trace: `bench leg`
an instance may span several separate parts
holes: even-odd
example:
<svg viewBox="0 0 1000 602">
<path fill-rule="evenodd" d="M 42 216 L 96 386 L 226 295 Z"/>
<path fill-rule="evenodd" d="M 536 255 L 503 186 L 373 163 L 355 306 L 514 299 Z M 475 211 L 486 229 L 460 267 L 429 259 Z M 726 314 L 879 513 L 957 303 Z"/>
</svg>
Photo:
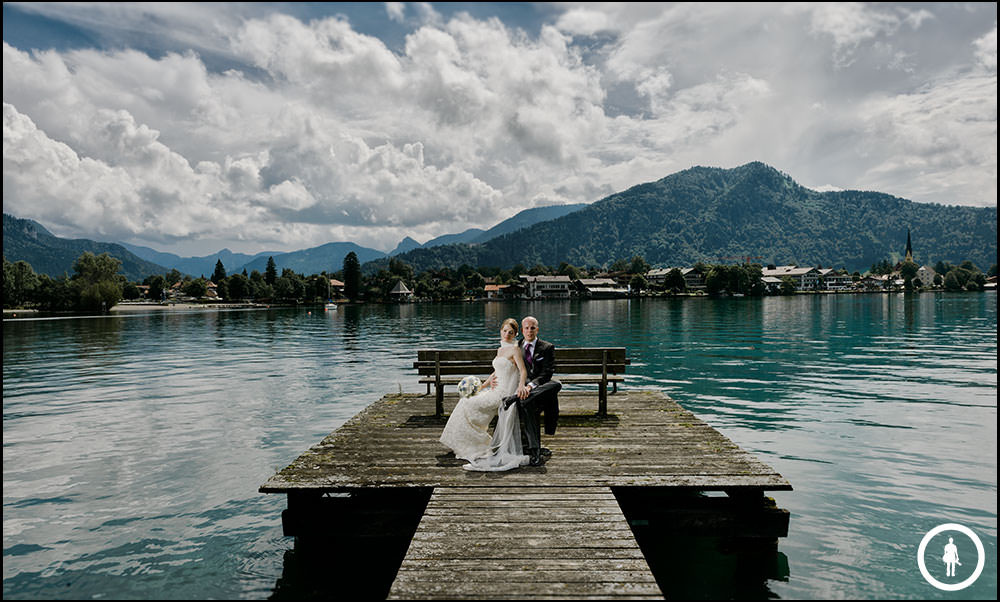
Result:
<svg viewBox="0 0 1000 602">
<path fill-rule="evenodd" d="M 435 416 L 439 418 L 443 416 L 443 385 L 437 385 L 436 389 L 435 412 Z"/>
<path fill-rule="evenodd" d="M 607 417 L 607 382 L 603 382 L 599 384 L 599 403 L 598 416 L 602 418 Z"/>
</svg>

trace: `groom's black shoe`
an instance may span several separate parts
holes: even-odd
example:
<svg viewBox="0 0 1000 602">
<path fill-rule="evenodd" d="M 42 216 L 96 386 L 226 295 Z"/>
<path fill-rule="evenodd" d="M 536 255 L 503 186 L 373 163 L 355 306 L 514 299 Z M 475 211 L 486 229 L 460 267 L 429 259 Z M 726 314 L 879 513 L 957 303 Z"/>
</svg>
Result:
<svg viewBox="0 0 1000 602">
<path fill-rule="evenodd" d="M 539 451 L 541 457 L 547 459 L 551 457 L 552 453 L 550 449 L 548 448 L 542 447 Z"/>
<path fill-rule="evenodd" d="M 531 448 L 528 450 L 529 458 L 529 466 L 540 466 L 544 463 L 541 456 L 540 449 L 538 448 Z"/>
</svg>

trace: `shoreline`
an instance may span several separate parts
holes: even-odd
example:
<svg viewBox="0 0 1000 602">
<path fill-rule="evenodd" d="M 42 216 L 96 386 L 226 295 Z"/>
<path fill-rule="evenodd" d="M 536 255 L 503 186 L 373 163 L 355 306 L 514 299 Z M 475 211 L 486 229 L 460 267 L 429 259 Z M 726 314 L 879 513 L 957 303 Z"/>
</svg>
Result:
<svg viewBox="0 0 1000 602">
<path fill-rule="evenodd" d="M 108 313 L 112 313 L 142 311 L 157 310 L 162 311 L 186 311 L 204 309 L 260 309 L 273 307 L 271 305 L 265 304 L 241 303 L 205 303 L 207 304 L 195 303 L 120 303 L 112 307 Z"/>
<path fill-rule="evenodd" d="M 178 303 L 164 303 L 135 302 L 117 304 L 105 313 L 85 312 L 53 312 L 57 315 L 113 315 L 117 313 L 127 314 L 136 312 L 153 311 L 235 310 L 322 307 L 324 304 L 299 304 L 295 305 L 252 303 L 227 303 L 223 302 L 203 303 L 182 302 Z M 568 301 L 572 300 L 585 301 L 659 299 L 727 299 L 753 297 L 749 295 L 727 295 L 713 296 L 700 292 L 674 294 L 655 294 L 644 293 L 627 297 L 613 298 L 592 298 L 586 297 L 558 298 L 487 298 L 440 300 L 412 300 L 389 302 L 368 301 L 354 302 L 336 301 L 337 306 L 356 305 L 382 305 L 460 303 L 486 303 L 526 301 L 530 302 L 545 301 Z M 943 293 L 947 292 L 962 293 L 970 291 L 946 291 L 939 289 L 926 289 L 918 291 L 893 290 L 851 291 L 844 290 L 828 291 L 797 291 L 791 295 L 764 295 L 756 298 L 779 296 L 814 295 L 839 295 L 904 294 Z M 3 308 L 3 319 L 34 317 L 41 315 L 50 315 L 54 313 L 35 309 L 15 309 Z M 980 293 L 997 291 L 995 287 L 985 287 Z"/>
</svg>

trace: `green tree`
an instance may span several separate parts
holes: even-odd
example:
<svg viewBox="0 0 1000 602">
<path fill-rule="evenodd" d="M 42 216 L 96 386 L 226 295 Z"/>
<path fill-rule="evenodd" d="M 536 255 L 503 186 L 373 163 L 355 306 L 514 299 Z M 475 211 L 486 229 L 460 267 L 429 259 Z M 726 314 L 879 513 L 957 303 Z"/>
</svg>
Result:
<svg viewBox="0 0 1000 602">
<path fill-rule="evenodd" d="M 74 288 L 77 292 L 78 305 L 81 309 L 92 310 L 108 310 L 123 298 L 124 277 L 118 274 L 122 262 L 106 253 L 96 256 L 89 252 L 84 252 L 76 261 L 73 266 L 76 273 L 72 278 Z"/>
<path fill-rule="evenodd" d="M 251 284 L 249 278 L 242 274 L 235 274 L 227 279 L 227 299 L 239 301 L 251 297 Z"/>
<path fill-rule="evenodd" d="M 43 274 L 39 276 L 40 282 L 36 297 L 42 309 L 53 311 L 68 311 L 74 309 L 77 305 L 77 298 L 71 282 L 65 275 L 55 279 Z"/>
<path fill-rule="evenodd" d="M 182 292 L 186 295 L 198 299 L 205 297 L 207 290 L 207 283 L 205 279 L 201 278 L 197 278 L 190 281 L 182 287 Z"/>
<path fill-rule="evenodd" d="M 219 282 L 215 283 L 216 287 L 215 291 L 219 299 L 229 299 L 228 288 L 228 279 L 224 278 Z"/>
<path fill-rule="evenodd" d="M 676 292 L 680 292 L 686 290 L 686 283 L 682 271 L 678 268 L 675 267 L 668 271 L 665 281 L 665 285 L 667 289 Z"/>
<path fill-rule="evenodd" d="M 963 289 L 963 283 L 960 282 L 958 275 L 958 270 L 951 270 L 944 276 L 943 285 L 946 291 L 957 291 Z"/>
<path fill-rule="evenodd" d="M 632 276 L 630 280 L 629 285 L 631 291 L 638 293 L 647 288 L 648 288 L 648 282 L 642 274 L 637 273 Z"/>
<path fill-rule="evenodd" d="M 783 295 L 789 295 L 793 294 L 797 291 L 797 287 L 795 282 L 793 278 L 789 276 L 783 276 L 781 280 L 780 289 L 780 293 Z"/>
<path fill-rule="evenodd" d="M 344 293 L 347 298 L 353 301 L 358 298 L 361 288 L 361 267 L 356 253 L 352 251 L 347 254 L 343 261 L 344 283 Z"/>
<path fill-rule="evenodd" d="M 266 267 L 264 278 L 266 284 L 273 286 L 277 278 L 277 271 L 276 264 L 273 258 L 269 256 Z"/>
<path fill-rule="evenodd" d="M 284 275 L 277 279 L 274 286 L 275 295 L 278 299 L 282 299 L 288 301 L 298 301 L 305 295 L 305 285 L 300 279 L 294 275 Z"/>
<path fill-rule="evenodd" d="M 636 255 L 632 257 L 628 270 L 628 273 L 645 275 L 650 270 L 650 266 L 641 255 Z"/>
<path fill-rule="evenodd" d="M 166 288 L 172 287 L 175 284 L 182 281 L 183 277 L 182 273 L 176 269 L 172 269 L 164 276 L 165 280 Z"/>
<path fill-rule="evenodd" d="M 141 295 L 140 290 L 136 284 L 132 282 L 129 282 L 124 285 L 123 290 L 123 298 L 127 300 L 134 300 L 138 299 Z"/>
<path fill-rule="evenodd" d="M 388 268 L 389 273 L 407 282 L 412 282 L 414 277 L 414 271 L 412 266 L 401 260 L 394 258 L 390 258 Z"/>
<path fill-rule="evenodd" d="M 728 282 L 728 274 L 726 273 L 725 266 L 717 265 L 711 267 L 705 277 L 706 292 L 710 295 L 717 295 L 727 288 Z"/>
<path fill-rule="evenodd" d="M 226 271 L 223 264 L 220 259 L 218 259 L 211 279 L 214 283 L 218 284 L 222 282 L 226 279 L 227 275 Z"/>
<path fill-rule="evenodd" d="M 557 275 L 564 275 L 569 277 L 573 281 L 577 280 L 581 278 L 580 270 L 576 267 L 566 262 L 561 262 L 557 271 Z"/>
<path fill-rule="evenodd" d="M 942 277 L 954 268 L 951 264 L 942 260 L 940 260 L 934 264 L 933 269 L 936 273 L 942 275 Z"/>
<path fill-rule="evenodd" d="M 252 296 L 255 300 L 266 301 L 272 300 L 274 296 L 274 291 L 273 287 L 264 282 L 262 278 L 259 284 L 255 284 L 252 288 Z"/>
<path fill-rule="evenodd" d="M 486 282 L 484 277 L 477 272 L 474 272 L 464 278 L 465 287 L 473 296 L 483 296 L 485 293 Z"/>
<path fill-rule="evenodd" d="M 3 270 L 3 303 L 5 307 L 20 307 L 28 300 L 34 298 L 39 284 L 39 280 L 30 264 L 24 261 L 18 261 L 12 264 L 4 257 Z"/>
<path fill-rule="evenodd" d="M 155 301 L 160 301 L 164 299 L 164 293 L 166 286 L 166 279 L 162 276 L 157 275 L 151 278 L 149 282 L 150 288 L 148 294 L 148 299 Z"/>
<path fill-rule="evenodd" d="M 629 263 L 623 259 L 619 259 L 613 262 L 609 268 L 608 272 L 626 272 L 629 268 Z"/>
<path fill-rule="evenodd" d="M 904 261 L 900 268 L 900 274 L 904 281 L 904 287 L 908 290 L 912 290 L 913 286 L 913 280 L 916 276 L 919 270 L 919 266 L 915 262 L 909 261 Z"/>
<path fill-rule="evenodd" d="M 762 279 L 763 278 L 762 267 L 757 264 L 744 264 L 739 266 L 741 273 L 739 280 L 741 287 L 739 293 L 754 295 L 764 295 L 765 288 Z"/>
<path fill-rule="evenodd" d="M 325 273 L 322 275 L 313 275 L 303 281 L 304 289 L 303 299 L 309 301 L 313 302 L 326 299 L 330 297 L 329 277 Z"/>
<path fill-rule="evenodd" d="M 528 270 L 528 274 L 534 276 L 546 275 L 550 275 L 551 271 L 548 267 L 540 263 L 536 263 L 532 268 Z"/>
</svg>

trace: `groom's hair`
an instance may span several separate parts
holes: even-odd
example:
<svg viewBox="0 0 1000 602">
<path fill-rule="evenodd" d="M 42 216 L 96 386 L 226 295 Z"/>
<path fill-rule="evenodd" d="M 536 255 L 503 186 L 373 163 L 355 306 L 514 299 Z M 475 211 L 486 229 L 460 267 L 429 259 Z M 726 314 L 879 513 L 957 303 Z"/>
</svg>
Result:
<svg viewBox="0 0 1000 602">
<path fill-rule="evenodd" d="M 535 317 L 531 316 L 525 316 L 522 320 L 522 325 L 525 321 L 529 320 L 533 321 L 536 325 L 538 325 L 538 321 Z"/>
</svg>

